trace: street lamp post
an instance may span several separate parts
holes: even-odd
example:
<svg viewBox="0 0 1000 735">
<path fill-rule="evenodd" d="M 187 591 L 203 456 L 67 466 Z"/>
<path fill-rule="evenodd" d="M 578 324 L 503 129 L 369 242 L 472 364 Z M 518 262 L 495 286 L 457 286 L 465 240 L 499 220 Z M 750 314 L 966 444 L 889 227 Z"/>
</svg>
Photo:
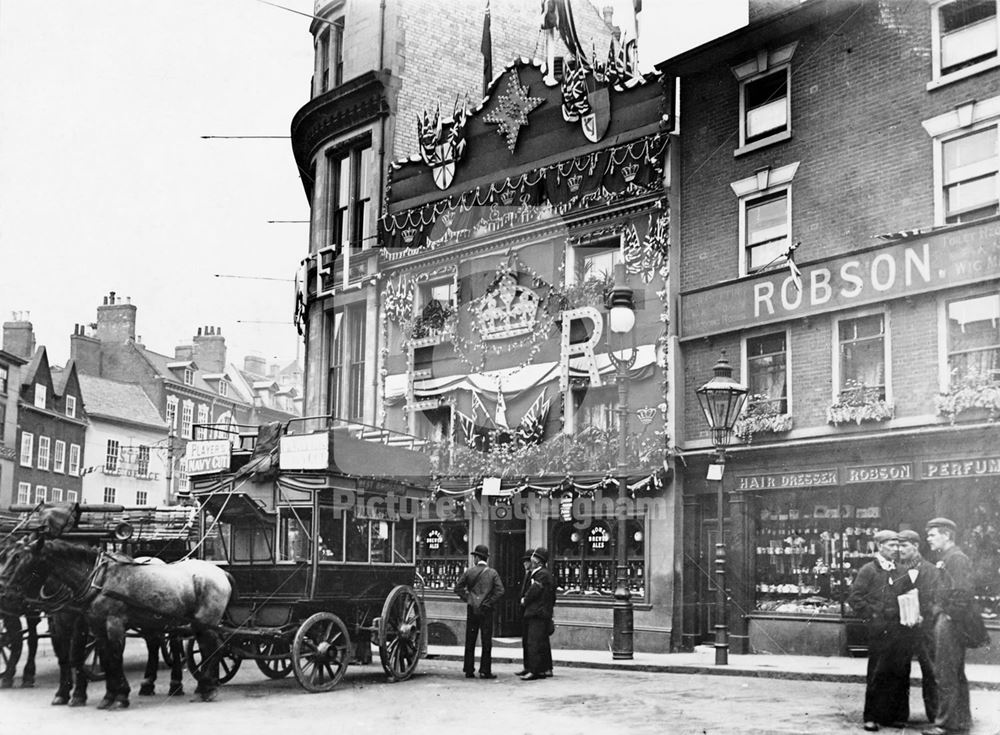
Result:
<svg viewBox="0 0 1000 735">
<path fill-rule="evenodd" d="M 717 519 L 718 524 L 715 563 L 716 586 L 715 665 L 728 665 L 728 635 L 726 587 L 726 551 L 724 529 L 725 508 L 723 482 L 723 474 L 726 457 L 726 449 L 732 437 L 733 426 L 742 409 L 748 390 L 732 378 L 732 369 L 723 352 L 719 360 L 714 366 L 712 379 L 695 391 L 711 431 L 713 444 L 717 453 L 716 463 L 709 469 L 709 479 L 717 480 Z"/>
<path fill-rule="evenodd" d="M 624 502 L 628 477 L 627 437 L 628 431 L 628 372 L 635 363 L 637 353 L 634 332 L 635 314 L 632 289 L 628 286 L 624 263 L 615 266 L 614 286 L 608 299 L 609 312 L 608 353 L 609 359 L 615 368 L 618 399 L 619 436 L 617 466 L 619 501 L 617 508 L 616 559 L 616 587 L 613 594 L 613 620 L 612 657 L 617 660 L 629 660 L 633 659 L 634 643 L 633 606 L 631 600 L 627 559 L 627 516 Z M 631 344 L 626 347 L 624 343 L 627 335 L 631 335 Z M 616 354 L 616 347 L 622 354 Z"/>
</svg>

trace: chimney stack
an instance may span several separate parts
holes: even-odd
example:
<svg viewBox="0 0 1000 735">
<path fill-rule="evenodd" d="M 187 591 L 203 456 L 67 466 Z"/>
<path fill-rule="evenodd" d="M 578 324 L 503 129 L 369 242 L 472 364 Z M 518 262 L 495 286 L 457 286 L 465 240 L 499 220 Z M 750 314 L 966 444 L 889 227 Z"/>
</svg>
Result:
<svg viewBox="0 0 1000 735">
<path fill-rule="evenodd" d="M 135 340 L 136 320 L 136 307 L 130 303 L 130 298 L 122 300 L 116 297 L 116 292 L 111 291 L 108 296 L 104 297 L 103 304 L 97 308 L 97 322 L 96 337 L 101 343 L 118 344 L 126 344 Z"/>
<path fill-rule="evenodd" d="M 12 320 L 3 323 L 3 349 L 10 353 L 29 360 L 35 351 L 36 343 L 32 324 L 30 320 L 30 312 L 12 312 Z"/>
<path fill-rule="evenodd" d="M 70 357 L 76 364 L 78 373 L 100 377 L 101 371 L 101 342 L 93 336 L 87 335 L 85 325 L 75 324 L 73 333 L 70 342 Z"/>
<path fill-rule="evenodd" d="M 226 362 L 226 352 L 225 339 L 220 328 L 212 326 L 206 326 L 202 328 L 198 328 L 197 333 L 193 339 L 193 360 L 201 370 L 211 373 L 224 373 Z"/>
</svg>

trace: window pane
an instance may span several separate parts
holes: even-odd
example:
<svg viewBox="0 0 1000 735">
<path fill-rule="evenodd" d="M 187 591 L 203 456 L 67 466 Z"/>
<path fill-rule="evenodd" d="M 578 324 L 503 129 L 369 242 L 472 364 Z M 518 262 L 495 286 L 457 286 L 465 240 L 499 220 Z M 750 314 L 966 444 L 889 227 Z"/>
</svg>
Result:
<svg viewBox="0 0 1000 735">
<path fill-rule="evenodd" d="M 279 529 L 280 533 L 279 556 L 279 561 L 309 561 L 311 557 L 311 535 L 312 513 L 311 509 L 305 508 L 281 508 L 279 512 Z"/>
<path fill-rule="evenodd" d="M 787 70 L 783 70 L 744 84 L 744 102 L 746 114 L 746 140 L 750 141 L 767 133 L 785 128 L 787 124 Z"/>
<path fill-rule="evenodd" d="M 615 265 L 623 262 L 621 248 L 616 248 L 597 252 L 589 252 L 585 249 L 579 250 L 583 256 L 578 274 L 581 280 L 592 279 L 608 279 L 613 277 Z"/>
<path fill-rule="evenodd" d="M 783 413 L 787 410 L 786 405 L 786 370 L 785 333 L 774 334 L 747 340 L 749 394 L 764 396 L 769 404 L 776 410 Z"/>
<path fill-rule="evenodd" d="M 341 514 L 331 507 L 321 507 L 319 519 L 319 535 L 318 539 L 319 549 L 319 560 L 335 562 L 343 560 L 343 519 Z"/>
<path fill-rule="evenodd" d="M 370 540 L 371 550 L 370 561 L 373 563 L 392 563 L 392 543 L 391 526 L 390 522 L 382 520 L 374 520 L 370 522 Z"/>
<path fill-rule="evenodd" d="M 348 512 L 346 523 L 346 562 L 368 562 L 368 521 L 356 518 Z"/>
<path fill-rule="evenodd" d="M 880 398 L 884 398 L 884 352 L 883 329 L 884 323 L 882 315 L 874 315 L 867 317 L 841 321 L 839 325 L 840 342 L 840 390 L 848 387 L 850 381 L 872 388 L 882 388 Z"/>
<path fill-rule="evenodd" d="M 950 303 L 947 308 L 948 326 L 948 358 L 950 371 L 959 378 L 972 373 L 1000 379 L 1000 295 L 995 294 Z"/>
<path fill-rule="evenodd" d="M 746 212 L 747 224 L 747 239 L 750 244 L 757 243 L 785 236 L 787 232 L 787 206 L 785 192 L 779 195 L 747 204 Z"/>
<path fill-rule="evenodd" d="M 785 129 L 787 121 L 787 107 L 784 97 L 747 112 L 746 123 L 746 136 L 748 140 L 756 138 L 772 131 Z"/>
<path fill-rule="evenodd" d="M 952 223 L 955 216 L 974 214 L 979 217 L 993 215 L 997 210 L 997 175 L 993 174 L 985 177 L 956 184 L 946 188 L 946 215 Z"/>
<path fill-rule="evenodd" d="M 954 71 L 963 66 L 996 56 L 997 46 L 996 0 L 959 0 L 942 7 L 940 11 L 941 31 L 941 66 L 944 73 Z"/>
</svg>

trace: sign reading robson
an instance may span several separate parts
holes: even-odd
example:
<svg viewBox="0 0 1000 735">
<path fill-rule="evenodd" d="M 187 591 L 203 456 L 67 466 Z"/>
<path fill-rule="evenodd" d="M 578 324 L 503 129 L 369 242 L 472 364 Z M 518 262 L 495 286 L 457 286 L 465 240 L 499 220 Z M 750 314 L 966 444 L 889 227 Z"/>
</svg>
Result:
<svg viewBox="0 0 1000 735">
<path fill-rule="evenodd" d="M 193 441 L 188 443 L 185 460 L 186 473 L 189 476 L 228 471 L 230 467 L 231 444 L 227 439 L 213 440 Z"/>
</svg>

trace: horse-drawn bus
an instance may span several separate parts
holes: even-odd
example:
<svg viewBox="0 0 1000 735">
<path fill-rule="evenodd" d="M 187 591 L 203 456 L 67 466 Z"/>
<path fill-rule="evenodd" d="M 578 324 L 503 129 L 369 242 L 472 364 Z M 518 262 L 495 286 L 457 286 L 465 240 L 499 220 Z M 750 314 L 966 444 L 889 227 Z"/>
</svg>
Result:
<svg viewBox="0 0 1000 735">
<path fill-rule="evenodd" d="M 230 603 L 220 630 L 223 648 L 220 683 L 232 677 L 243 660 L 250 659 L 269 677 L 280 678 L 293 672 L 303 688 L 314 693 L 334 689 L 352 662 L 370 662 L 373 643 L 377 644 L 380 661 L 390 681 L 407 680 L 413 673 L 425 646 L 426 621 L 415 565 L 415 519 L 427 494 L 430 465 L 427 455 L 408 447 L 360 440 L 348 430 L 321 426 L 313 432 L 305 430 L 317 419 L 295 419 L 286 424 L 261 427 L 253 447 L 218 439 L 189 445 L 187 465 L 192 497 L 202 510 L 202 557 L 219 563 L 234 579 L 237 596 Z M 188 666 L 197 667 L 203 656 L 193 641 L 188 647 Z"/>
</svg>

